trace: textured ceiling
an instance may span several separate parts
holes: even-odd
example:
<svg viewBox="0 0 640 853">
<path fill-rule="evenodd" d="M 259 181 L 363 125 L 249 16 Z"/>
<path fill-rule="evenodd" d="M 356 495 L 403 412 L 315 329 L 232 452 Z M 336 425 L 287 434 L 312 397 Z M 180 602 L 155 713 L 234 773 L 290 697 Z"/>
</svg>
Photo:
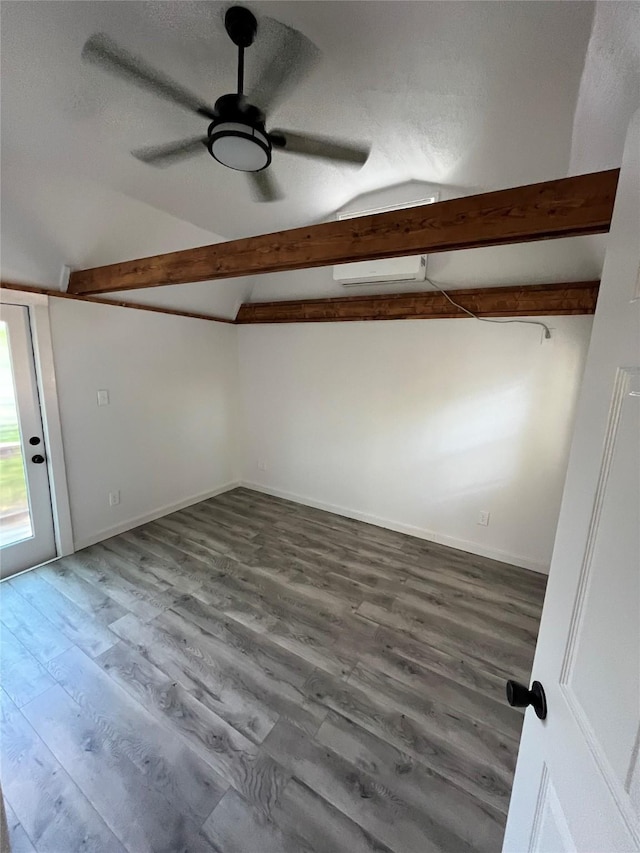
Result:
<svg viewBox="0 0 640 853">
<path fill-rule="evenodd" d="M 635 0 L 621 0 L 617 2 L 598 2 L 596 6 L 593 25 L 574 118 L 570 170 L 573 175 L 620 166 L 629 122 L 636 109 L 640 108 L 640 3 Z"/>
<path fill-rule="evenodd" d="M 359 171 L 281 155 L 273 167 L 287 199 L 271 205 L 254 204 L 242 176 L 218 165 L 207 154 L 160 171 L 136 161 L 128 153 L 132 148 L 197 134 L 206 127 L 198 118 L 79 61 L 87 35 L 101 30 L 211 101 L 234 86 L 235 52 L 222 29 L 223 5 L 215 2 L 3 2 L 2 6 L 2 115 L 3 225 L 13 237 L 3 248 L 12 262 L 11 273 L 21 264 L 29 227 L 51 247 L 51 254 L 77 266 L 89 266 L 219 239 L 261 233 L 325 219 L 355 198 L 370 192 L 369 202 L 397 185 L 435 185 L 443 198 L 560 177 L 568 173 L 574 112 L 593 18 L 594 5 L 586 2 L 263 2 L 249 4 L 259 17 L 267 14 L 303 31 L 322 51 L 322 62 L 273 116 L 270 124 L 371 141 L 371 160 Z M 598 268 L 598 252 L 590 248 L 576 252 L 542 247 L 523 253 L 519 280 L 538 280 L 535 267 L 557 264 L 569 279 Z M 203 286 L 187 285 L 174 294 L 164 287 L 145 299 L 191 307 L 192 296 L 203 311 Z M 326 295 L 329 270 L 322 286 L 317 272 L 297 289 L 285 286 L 286 295 Z M 247 53 L 248 79 L 270 47 L 259 40 Z M 255 282 L 233 282 L 234 302 L 250 293 Z M 264 295 L 281 296 L 272 276 Z M 500 265 L 498 254 L 486 267 L 493 276 Z M 477 282 L 477 259 L 459 269 L 474 268 Z M 440 259 L 441 270 L 452 262 Z"/>
<path fill-rule="evenodd" d="M 218 165 L 206 155 L 160 171 L 132 159 L 127 152 L 136 147 L 196 134 L 207 129 L 205 121 L 80 61 L 82 45 L 91 32 L 103 31 L 209 99 L 234 88 L 235 50 L 221 29 L 222 4 L 211 2 L 6 2 L 2 3 L 3 146 L 125 193 L 198 226 L 230 238 L 322 219 L 355 195 L 412 179 L 459 187 L 462 192 L 536 181 L 564 175 L 567 169 L 573 115 L 593 13 L 591 3 L 527 2 L 275 2 L 251 4 L 258 14 L 266 13 L 302 30 L 322 50 L 322 63 L 271 119 L 276 125 L 371 140 L 373 155 L 361 171 L 281 155 L 274 167 L 288 199 L 268 206 L 252 202 L 242 176 Z M 248 79 L 264 52 L 259 39 L 247 53 Z"/>
</svg>

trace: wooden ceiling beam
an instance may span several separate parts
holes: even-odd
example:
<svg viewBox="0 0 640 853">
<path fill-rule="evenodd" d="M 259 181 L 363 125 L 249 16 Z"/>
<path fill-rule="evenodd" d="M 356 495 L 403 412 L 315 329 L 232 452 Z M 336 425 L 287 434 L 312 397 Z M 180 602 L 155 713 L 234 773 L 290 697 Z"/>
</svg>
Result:
<svg viewBox="0 0 640 853">
<path fill-rule="evenodd" d="M 609 230 L 619 171 L 616 169 L 466 197 L 395 211 L 326 223 L 205 246 L 71 273 L 68 291 L 74 294 L 92 294 L 302 269 L 350 262 L 509 244 L 600 233 Z"/>
<path fill-rule="evenodd" d="M 413 293 L 282 301 L 242 304 L 235 320 L 218 316 L 79 295 L 2 280 L 0 286 L 2 290 L 45 294 L 50 297 L 75 300 L 231 324 L 284 323 L 453 318 L 470 316 L 455 307 L 438 291 Z M 594 313 L 600 281 L 587 281 L 556 284 L 530 285 L 456 290 L 451 292 L 451 297 L 474 313 L 489 317 L 546 316 Z"/>
<path fill-rule="evenodd" d="M 306 300 L 247 303 L 242 305 L 236 318 L 236 324 L 328 322 L 415 319 L 462 318 L 470 316 L 453 306 L 441 292 L 430 292 L 346 297 Z M 510 317 L 594 314 L 599 286 L 599 280 L 556 284 L 528 285 L 456 290 L 450 293 L 451 297 L 470 311 L 484 317 Z"/>
<path fill-rule="evenodd" d="M 105 299 L 87 295 L 78 295 L 58 290 L 26 285 L 9 281 L 0 281 L 0 289 L 5 290 L 43 294 L 55 298 L 69 299 L 106 305 L 191 318 L 233 324 L 235 320 L 214 315 L 210 315 L 176 309 L 153 306 L 125 301 Z"/>
</svg>

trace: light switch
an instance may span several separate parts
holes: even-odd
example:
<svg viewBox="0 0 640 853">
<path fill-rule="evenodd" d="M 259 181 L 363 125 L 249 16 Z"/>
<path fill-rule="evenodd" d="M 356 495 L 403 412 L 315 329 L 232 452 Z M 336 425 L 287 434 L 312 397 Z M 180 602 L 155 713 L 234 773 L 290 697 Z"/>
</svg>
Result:
<svg viewBox="0 0 640 853">
<path fill-rule="evenodd" d="M 109 397 L 109 393 L 107 389 L 102 389 L 97 391 L 97 406 L 107 406 L 110 402 Z"/>
</svg>

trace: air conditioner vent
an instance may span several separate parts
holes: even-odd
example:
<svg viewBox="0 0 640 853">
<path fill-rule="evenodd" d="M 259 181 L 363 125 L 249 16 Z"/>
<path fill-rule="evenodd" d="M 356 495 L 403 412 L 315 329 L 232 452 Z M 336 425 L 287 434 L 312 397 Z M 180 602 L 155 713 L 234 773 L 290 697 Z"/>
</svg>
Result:
<svg viewBox="0 0 640 853">
<path fill-rule="evenodd" d="M 333 267 L 333 279 L 346 287 L 380 283 L 425 281 L 426 272 L 426 255 L 415 255 L 413 256 L 366 261 L 337 265 Z M 337 218 L 341 220 L 353 218 L 396 210 L 400 210 L 435 202 L 438 198 L 434 196 L 416 202 L 397 204 L 379 208 L 337 214 Z"/>
</svg>

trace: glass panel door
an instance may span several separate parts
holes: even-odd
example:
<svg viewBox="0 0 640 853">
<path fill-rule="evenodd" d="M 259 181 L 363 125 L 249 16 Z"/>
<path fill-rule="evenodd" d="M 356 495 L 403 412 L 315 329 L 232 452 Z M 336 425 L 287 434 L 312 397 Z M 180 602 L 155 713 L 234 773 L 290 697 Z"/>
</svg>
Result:
<svg viewBox="0 0 640 853">
<path fill-rule="evenodd" d="M 23 569 L 31 567 L 55 556 L 55 543 L 47 464 L 30 329 L 28 307 L 18 305 L 1 305 L 0 310 L 0 577 L 5 577 Z"/>
<path fill-rule="evenodd" d="M 20 432 L 14 382 L 9 347 L 9 335 L 7 322 L 3 320 L 0 323 L 0 519 L 0 547 L 21 541 L 32 536 L 33 532 L 28 499 L 26 475 Z"/>
</svg>

